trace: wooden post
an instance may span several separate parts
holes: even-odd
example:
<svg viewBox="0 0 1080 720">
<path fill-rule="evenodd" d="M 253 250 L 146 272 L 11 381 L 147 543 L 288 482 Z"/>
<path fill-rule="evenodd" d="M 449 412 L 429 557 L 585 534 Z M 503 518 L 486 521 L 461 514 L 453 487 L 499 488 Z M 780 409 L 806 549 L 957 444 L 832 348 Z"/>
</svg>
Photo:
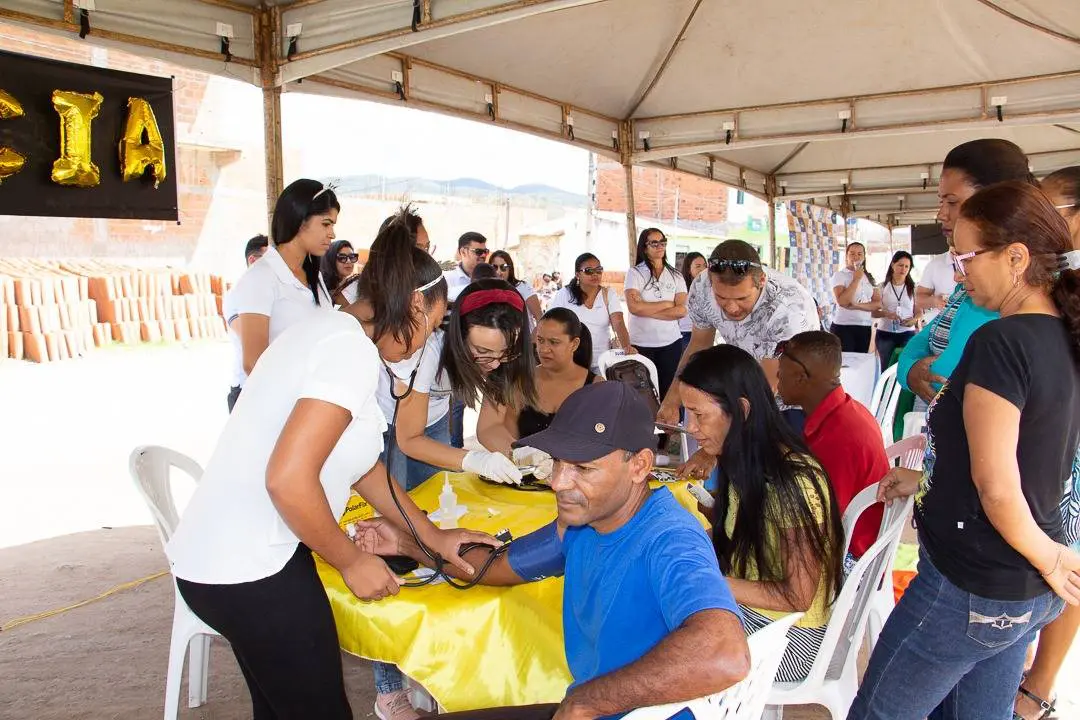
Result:
<svg viewBox="0 0 1080 720">
<path fill-rule="evenodd" d="M 628 266 L 633 266 L 636 257 L 637 239 L 636 216 L 636 206 L 634 192 L 634 177 L 632 159 L 634 144 L 632 125 L 631 121 L 625 121 L 620 124 L 620 134 L 621 138 L 620 147 L 621 161 L 625 171 L 626 195 L 626 221 L 628 241 Z"/>
<path fill-rule="evenodd" d="M 775 176 L 768 176 L 765 180 L 765 192 L 767 207 L 767 214 L 766 223 L 768 235 L 768 250 L 769 256 L 767 264 L 775 270 L 781 271 L 778 265 L 777 260 L 776 230 L 775 223 L 776 208 L 775 203 Z"/>
<path fill-rule="evenodd" d="M 255 40 L 260 68 L 260 82 L 262 87 L 264 110 L 264 135 L 265 179 L 267 203 L 267 227 L 270 228 L 275 204 L 284 187 L 283 178 L 281 107 L 281 88 L 277 83 L 278 60 L 277 33 L 280 17 L 280 9 L 263 7 L 258 11 Z"/>
</svg>

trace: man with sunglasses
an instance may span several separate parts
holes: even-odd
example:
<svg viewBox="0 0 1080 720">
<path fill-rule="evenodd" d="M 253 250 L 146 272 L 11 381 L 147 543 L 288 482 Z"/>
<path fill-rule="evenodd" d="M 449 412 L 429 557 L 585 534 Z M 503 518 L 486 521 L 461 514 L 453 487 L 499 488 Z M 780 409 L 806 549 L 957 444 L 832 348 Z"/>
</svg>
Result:
<svg viewBox="0 0 1080 720">
<path fill-rule="evenodd" d="M 828 332 L 812 331 L 798 334 L 778 346 L 777 392 L 784 402 L 802 408 L 807 415 L 803 432 L 808 447 L 827 472 L 836 496 L 839 511 L 843 513 L 853 498 L 866 487 L 886 476 L 891 468 L 883 447 L 881 431 L 875 419 L 863 405 L 849 396 L 841 386 L 840 377 L 843 359 L 840 338 Z M 845 572 L 849 571 L 866 550 L 876 541 L 881 522 L 883 505 L 877 504 L 866 511 L 856 525 L 845 564 Z"/>
<path fill-rule="evenodd" d="M 777 362 L 775 355 L 778 344 L 801 332 L 821 329 L 820 321 L 812 294 L 793 278 L 764 268 L 757 250 L 750 244 L 740 240 L 728 240 L 718 245 L 710 255 L 708 271 L 700 274 L 691 285 L 687 305 L 693 328 L 690 341 L 678 365 L 680 371 L 694 354 L 715 344 L 718 331 L 720 340 L 746 350 L 762 364 L 771 382 L 775 385 Z M 681 401 L 679 384 L 675 381 L 661 404 L 658 420 L 673 424 L 677 422 Z"/>
<path fill-rule="evenodd" d="M 450 302 L 454 302 L 461 291 L 472 282 L 472 275 L 477 265 L 482 262 L 486 262 L 489 252 L 486 246 L 487 238 L 478 232 L 470 231 L 460 236 L 458 243 L 457 259 L 459 263 L 457 267 L 444 273 L 448 285 Z"/>
</svg>

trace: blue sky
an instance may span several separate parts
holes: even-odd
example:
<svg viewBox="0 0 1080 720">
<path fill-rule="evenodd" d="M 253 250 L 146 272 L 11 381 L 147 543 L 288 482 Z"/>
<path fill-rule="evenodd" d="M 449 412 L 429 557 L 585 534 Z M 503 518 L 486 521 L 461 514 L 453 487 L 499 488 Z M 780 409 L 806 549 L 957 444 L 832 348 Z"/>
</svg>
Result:
<svg viewBox="0 0 1080 720">
<path fill-rule="evenodd" d="M 303 175 L 328 177 L 372 173 L 390 176 L 420 176 L 441 181 L 471 176 L 506 188 L 536 182 L 585 195 L 588 184 L 588 153 L 578 148 L 499 127 L 418 110 L 363 101 L 290 93 L 282 98 L 283 131 L 286 148 L 298 146 L 297 135 L 303 132 L 303 149 L 296 171 Z"/>
</svg>

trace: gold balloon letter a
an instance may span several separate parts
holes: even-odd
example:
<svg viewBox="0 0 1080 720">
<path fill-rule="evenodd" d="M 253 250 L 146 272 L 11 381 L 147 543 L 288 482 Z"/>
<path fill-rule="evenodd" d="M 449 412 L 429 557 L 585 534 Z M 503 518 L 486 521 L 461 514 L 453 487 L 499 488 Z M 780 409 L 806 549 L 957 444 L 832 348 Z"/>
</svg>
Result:
<svg viewBox="0 0 1080 720">
<path fill-rule="evenodd" d="M 51 177 L 52 181 L 58 184 L 82 187 L 94 187 L 100 183 L 100 170 L 91 160 L 91 122 L 97 116 L 104 97 L 100 93 L 86 94 L 69 91 L 54 90 L 52 94 L 52 103 L 61 120 L 61 156 L 54 162 Z"/>
<path fill-rule="evenodd" d="M 120 159 L 123 178 L 124 182 L 141 178 L 147 169 L 151 169 L 155 190 L 166 177 L 166 163 L 163 142 L 153 109 L 144 98 L 128 98 L 128 114 L 122 139 L 119 144 Z"/>
<path fill-rule="evenodd" d="M 27 158 L 10 147 L 0 146 L 0 182 L 22 170 Z M 22 106 L 14 97 L 4 90 L 0 90 L 0 119 L 9 119 L 23 116 L 24 112 Z"/>
</svg>

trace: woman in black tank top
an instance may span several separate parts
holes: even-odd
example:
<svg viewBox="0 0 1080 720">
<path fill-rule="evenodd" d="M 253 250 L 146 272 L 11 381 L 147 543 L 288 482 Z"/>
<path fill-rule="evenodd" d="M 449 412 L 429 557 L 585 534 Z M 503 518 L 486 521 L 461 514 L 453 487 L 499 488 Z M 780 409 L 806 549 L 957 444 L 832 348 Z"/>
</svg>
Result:
<svg viewBox="0 0 1080 720">
<path fill-rule="evenodd" d="M 562 402 L 577 389 L 602 379 L 589 369 L 592 347 L 591 338 L 588 328 L 582 324 L 574 312 L 565 308 L 555 308 L 542 315 L 534 333 L 536 353 L 539 363 L 535 371 L 536 402 L 522 407 L 518 410 L 510 407 L 498 407 L 499 417 L 496 423 L 478 425 L 478 439 L 493 450 L 511 453 L 510 443 L 518 439 L 538 432 L 548 427 Z"/>
</svg>

